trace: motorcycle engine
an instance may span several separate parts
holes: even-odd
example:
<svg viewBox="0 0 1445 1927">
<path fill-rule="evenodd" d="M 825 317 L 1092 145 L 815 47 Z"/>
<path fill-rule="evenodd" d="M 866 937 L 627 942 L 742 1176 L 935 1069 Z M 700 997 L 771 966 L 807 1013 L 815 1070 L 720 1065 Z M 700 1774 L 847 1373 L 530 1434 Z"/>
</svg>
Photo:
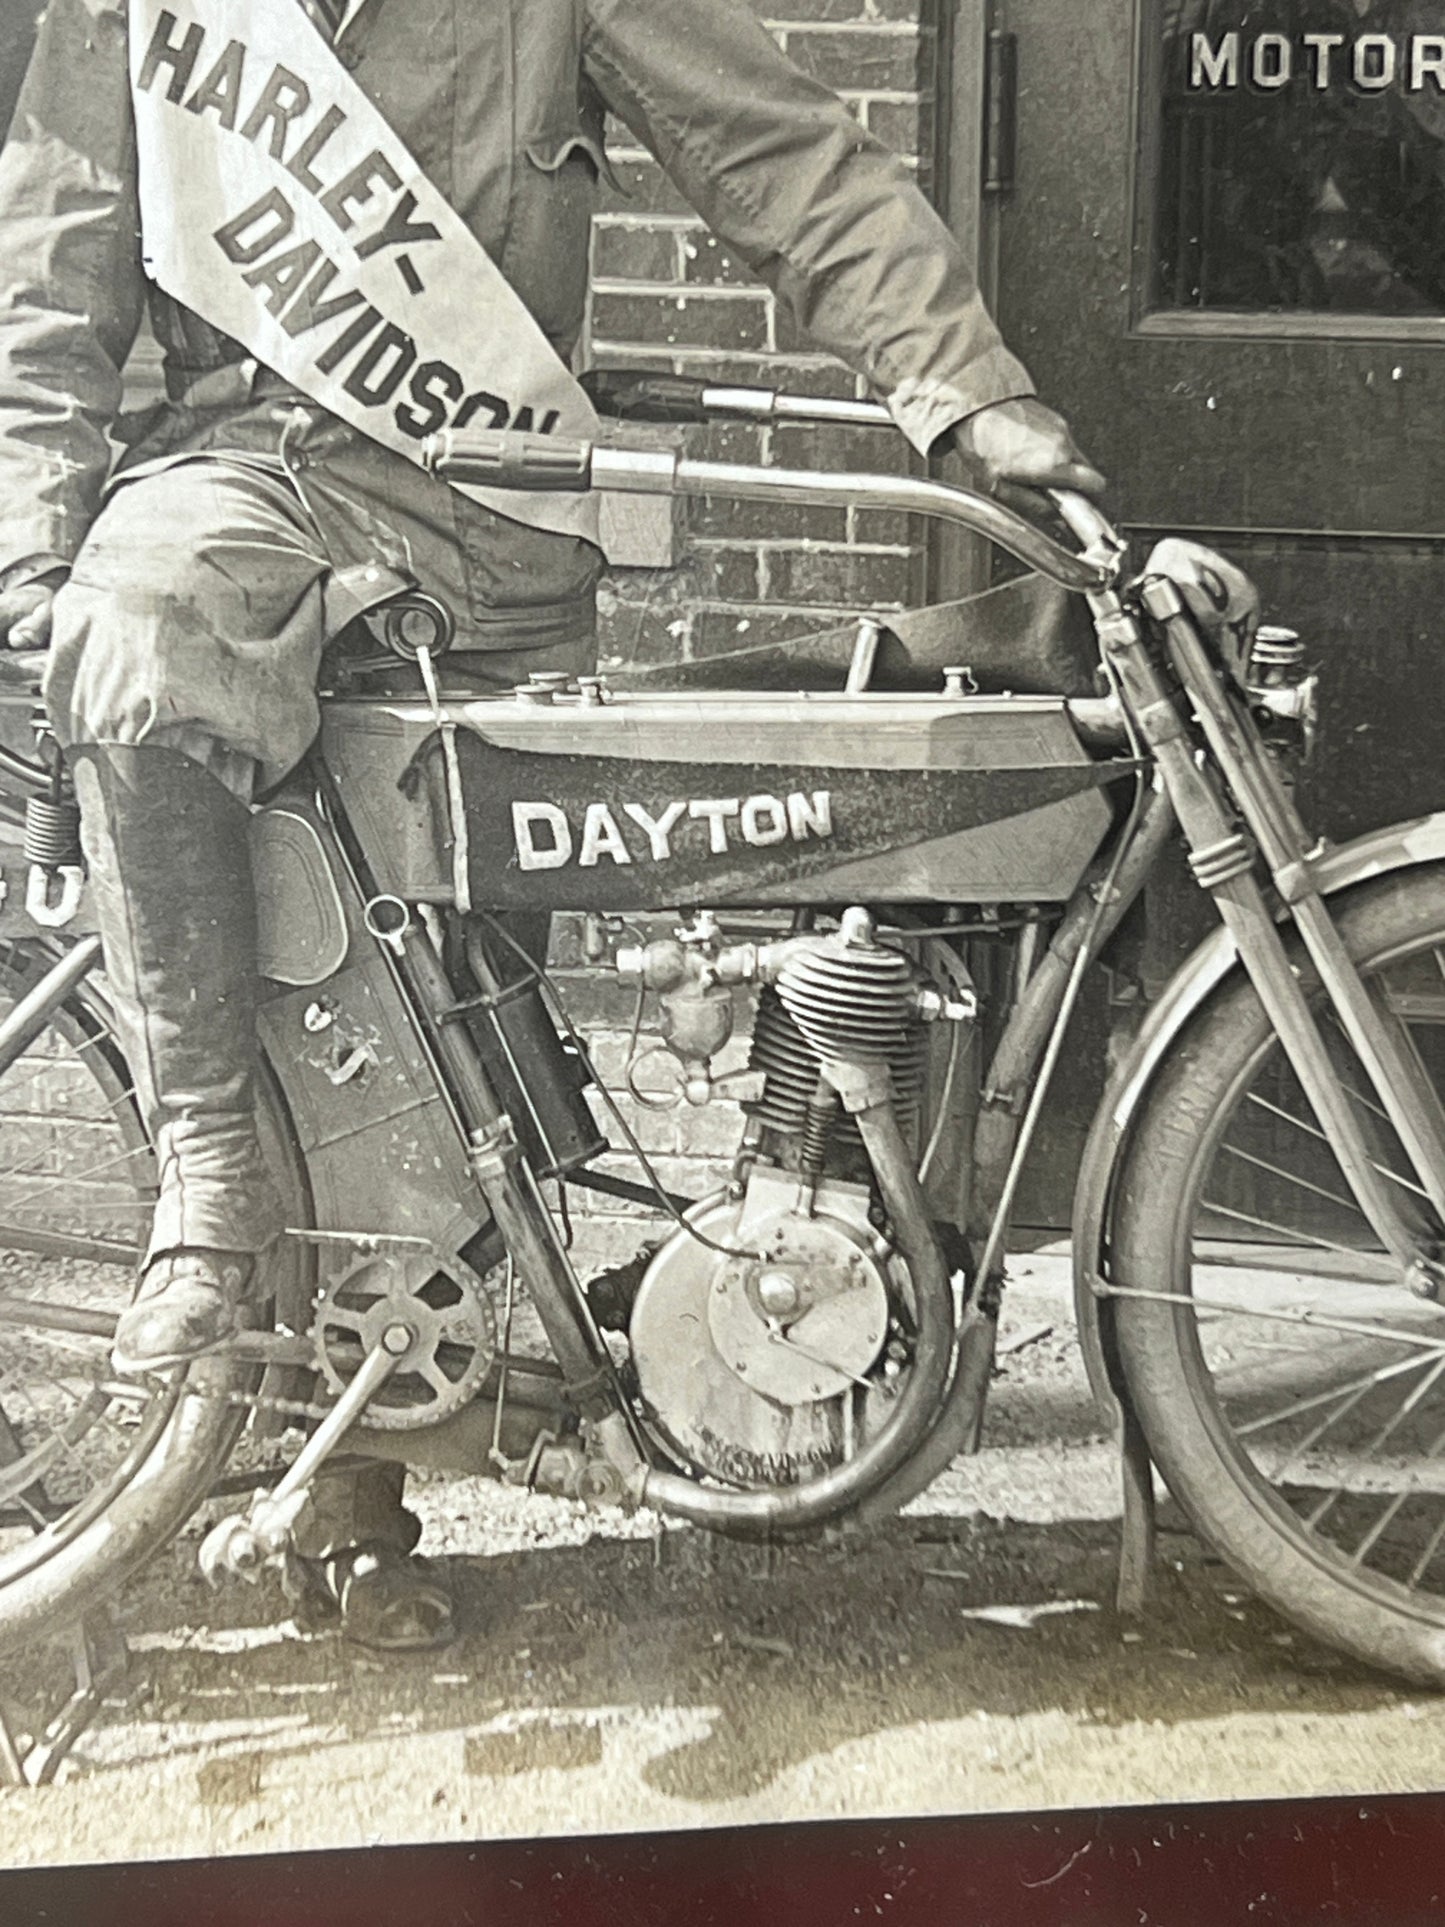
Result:
<svg viewBox="0 0 1445 1927">
<path fill-rule="evenodd" d="M 884 1422 L 909 1363 L 911 1323 L 909 1271 L 890 1240 L 861 1139 L 824 1068 L 845 1064 L 869 1069 L 891 1096 L 905 1138 L 917 1151 L 932 1023 L 969 1023 L 977 1008 L 956 956 L 946 991 L 929 982 L 903 949 L 878 941 L 871 919 L 858 910 L 832 935 L 791 937 L 773 945 L 725 945 L 708 919 L 667 942 L 618 956 L 620 970 L 662 992 L 667 1043 L 681 1060 L 686 1091 L 694 1103 L 714 1091 L 706 1057 L 727 1041 L 719 1013 L 738 984 L 757 987 L 744 1128 L 732 1186 L 689 1211 L 686 1223 L 652 1257 L 632 1307 L 628 1336 L 642 1399 L 654 1430 L 670 1452 L 700 1473 L 750 1487 L 795 1484 L 847 1459 Z"/>
<path fill-rule="evenodd" d="M 674 1454 L 704 1473 L 749 1486 L 794 1483 L 849 1454 L 857 1435 L 880 1423 L 888 1393 L 888 1347 L 895 1299 L 907 1291 L 906 1271 L 870 1223 L 868 1188 L 827 1179 L 804 1205 L 796 1176 L 755 1167 L 741 1202 L 722 1196 L 693 1208 L 689 1231 L 679 1230 L 654 1256 L 634 1305 L 629 1338 L 640 1388 L 652 1422 Z"/>
</svg>

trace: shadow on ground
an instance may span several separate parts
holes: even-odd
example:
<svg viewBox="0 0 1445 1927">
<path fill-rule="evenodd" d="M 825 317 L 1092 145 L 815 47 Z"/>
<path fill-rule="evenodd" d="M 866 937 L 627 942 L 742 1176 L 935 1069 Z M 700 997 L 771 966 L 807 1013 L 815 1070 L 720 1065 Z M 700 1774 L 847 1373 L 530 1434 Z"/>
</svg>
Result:
<svg viewBox="0 0 1445 1927">
<path fill-rule="evenodd" d="M 767 1550 L 671 1530 L 658 1541 L 604 1539 L 442 1561 L 461 1602 L 461 1639 L 442 1656 L 372 1658 L 328 1635 L 299 1635 L 275 1586 L 212 1594 L 193 1571 L 194 1539 L 182 1541 L 146 1575 L 125 1616 L 142 1655 L 129 1708 L 106 1715 L 124 1741 L 118 1750 L 102 1727 L 80 1756 L 103 1779 L 109 1762 L 197 1757 L 199 1800 L 221 1806 L 253 1800 L 271 1761 L 356 1740 L 463 1731 L 465 1770 L 479 1779 L 600 1765 L 608 1727 L 663 1709 L 679 1737 L 648 1760 L 642 1778 L 664 1797 L 708 1806 L 764 1790 L 781 1771 L 859 1739 L 900 1727 L 1057 1711 L 1075 1724 L 1190 1723 L 1243 1713 L 1345 1713 L 1391 1704 L 1399 1689 L 1286 1632 L 1182 1532 L 1166 1531 L 1157 1602 L 1142 1627 L 1092 1607 L 1112 1592 L 1115 1527 L 1089 1521 L 1027 1526 L 982 1518 L 911 1517 L 863 1540 Z M 969 1616 L 975 1609 L 1050 1605 L 1032 1624 L 1002 1624 Z"/>
</svg>

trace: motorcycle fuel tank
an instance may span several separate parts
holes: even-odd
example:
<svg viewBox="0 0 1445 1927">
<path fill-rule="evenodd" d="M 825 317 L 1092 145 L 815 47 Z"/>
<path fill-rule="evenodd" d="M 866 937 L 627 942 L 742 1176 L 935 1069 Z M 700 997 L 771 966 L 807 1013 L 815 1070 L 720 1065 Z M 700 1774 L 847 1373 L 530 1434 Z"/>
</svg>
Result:
<svg viewBox="0 0 1445 1927">
<path fill-rule="evenodd" d="M 512 696 L 446 703 L 454 751 L 450 780 L 438 716 L 423 703 L 338 701 L 325 707 L 322 746 L 382 887 L 410 899 L 445 901 L 464 891 L 475 907 L 622 912 L 672 905 L 721 906 L 870 901 L 1057 902 L 1071 895 L 1112 821 L 1105 789 L 1133 765 L 1094 759 L 1081 744 L 1063 701 L 1042 697 L 610 693 L 594 682 L 579 694 L 532 688 Z M 453 827 L 452 792 L 459 793 L 461 822 Z"/>
</svg>

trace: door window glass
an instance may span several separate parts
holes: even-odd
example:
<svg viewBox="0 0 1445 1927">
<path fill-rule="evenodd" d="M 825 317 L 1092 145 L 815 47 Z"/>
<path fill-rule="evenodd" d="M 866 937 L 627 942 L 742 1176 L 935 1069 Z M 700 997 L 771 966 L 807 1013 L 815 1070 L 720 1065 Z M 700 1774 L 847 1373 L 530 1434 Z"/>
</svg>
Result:
<svg viewBox="0 0 1445 1927">
<path fill-rule="evenodd" d="M 1445 0 L 1154 0 L 1158 149 L 1152 176 L 1154 198 L 1150 305 L 1156 309 L 1304 312 L 1389 316 L 1445 315 Z"/>
</svg>

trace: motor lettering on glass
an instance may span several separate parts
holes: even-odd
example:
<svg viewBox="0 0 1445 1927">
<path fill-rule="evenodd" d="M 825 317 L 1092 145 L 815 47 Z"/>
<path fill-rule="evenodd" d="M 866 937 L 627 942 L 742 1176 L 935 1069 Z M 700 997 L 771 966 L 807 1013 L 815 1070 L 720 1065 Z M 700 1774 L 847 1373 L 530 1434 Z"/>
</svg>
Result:
<svg viewBox="0 0 1445 1927">
<path fill-rule="evenodd" d="M 1251 36 L 1235 29 L 1216 36 L 1204 31 L 1192 33 L 1189 44 L 1189 90 L 1196 92 L 1234 91 L 1244 87 L 1269 94 L 1299 85 L 1323 92 L 1348 86 L 1362 93 L 1381 93 L 1397 87 L 1416 95 L 1430 90 L 1445 95 L 1445 34 L 1398 35 L 1378 32 L 1350 36 L 1336 32 L 1285 33 L 1265 32 Z"/>
</svg>

